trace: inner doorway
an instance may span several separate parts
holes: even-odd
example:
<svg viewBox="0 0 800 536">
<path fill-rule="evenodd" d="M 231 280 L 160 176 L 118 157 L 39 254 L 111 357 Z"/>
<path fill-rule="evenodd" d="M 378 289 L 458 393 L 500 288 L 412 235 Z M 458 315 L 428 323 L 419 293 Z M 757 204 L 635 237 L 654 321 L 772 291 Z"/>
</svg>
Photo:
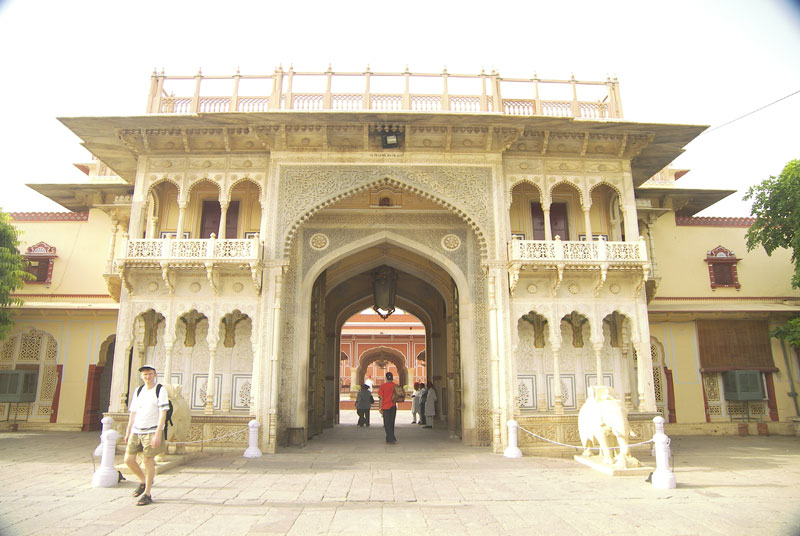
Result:
<svg viewBox="0 0 800 536">
<path fill-rule="evenodd" d="M 400 411 L 409 411 L 411 404 L 410 398 L 417 383 L 426 381 L 424 354 L 426 345 L 425 326 L 418 318 L 399 308 L 386 319 L 381 318 L 374 310 L 367 308 L 350 317 L 341 329 L 340 341 L 339 400 L 339 411 L 353 410 L 352 402 L 364 384 L 374 393 L 386 380 L 386 373 L 392 373 L 394 383 L 405 387 L 409 400 L 400 406 Z"/>
<path fill-rule="evenodd" d="M 386 372 L 392 372 L 396 382 L 406 388 L 407 400 L 399 409 L 405 412 L 399 421 L 410 423 L 411 395 L 417 382 L 432 382 L 437 392 L 436 422 L 439 428 L 449 429 L 454 437 L 460 437 L 460 426 L 453 408 L 460 407 L 460 362 L 453 327 L 455 284 L 447 272 L 415 253 L 398 246 L 384 245 L 363 250 L 331 265 L 317 277 L 311 294 L 307 413 L 308 439 L 343 421 L 341 411 L 354 411 L 354 399 L 361 384 L 371 380 L 374 390 L 385 381 Z M 395 310 L 385 321 L 370 308 L 376 303 L 373 291 L 373 271 L 382 266 L 390 266 L 397 274 Z"/>
</svg>

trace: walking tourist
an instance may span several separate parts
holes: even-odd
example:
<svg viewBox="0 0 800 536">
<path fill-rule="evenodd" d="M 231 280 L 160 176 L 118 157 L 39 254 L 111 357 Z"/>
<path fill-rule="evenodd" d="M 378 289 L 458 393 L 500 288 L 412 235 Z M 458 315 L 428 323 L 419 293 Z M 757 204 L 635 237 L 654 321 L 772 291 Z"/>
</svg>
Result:
<svg viewBox="0 0 800 536">
<path fill-rule="evenodd" d="M 167 445 L 163 436 L 169 402 L 166 389 L 156 383 L 157 371 L 152 365 L 144 365 L 138 369 L 144 384 L 134 391 L 125 437 L 126 447 L 125 463 L 139 480 L 140 484 L 133 493 L 134 498 L 141 496 L 136 504 L 142 506 L 152 503 L 151 490 L 155 474 L 155 457 L 166 451 Z M 144 472 L 137 461 L 137 455 L 141 451 L 143 456 Z"/>
<path fill-rule="evenodd" d="M 395 385 L 393 382 L 393 374 L 390 372 L 386 372 L 386 382 L 381 385 L 378 389 L 378 394 L 380 401 L 380 411 L 383 418 L 386 437 L 386 442 L 392 444 L 397 442 L 394 431 L 397 408 L 394 398 L 394 393 Z"/>
<path fill-rule="evenodd" d="M 359 427 L 370 427 L 370 415 L 371 407 L 374 402 L 374 399 L 369 389 L 369 387 L 366 383 L 361 386 L 361 389 L 358 393 L 356 401 L 356 410 L 359 418 L 358 423 Z"/>
</svg>

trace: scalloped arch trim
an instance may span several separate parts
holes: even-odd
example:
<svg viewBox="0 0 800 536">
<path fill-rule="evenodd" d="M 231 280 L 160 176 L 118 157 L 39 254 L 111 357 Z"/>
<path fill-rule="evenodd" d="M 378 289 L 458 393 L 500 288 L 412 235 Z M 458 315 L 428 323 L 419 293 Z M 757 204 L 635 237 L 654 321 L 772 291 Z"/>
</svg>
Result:
<svg viewBox="0 0 800 536">
<path fill-rule="evenodd" d="M 475 233 L 478 243 L 481 258 L 487 258 L 487 242 L 485 234 L 478 223 L 461 209 L 437 196 L 401 181 L 390 177 L 384 177 L 336 195 L 314 206 L 302 216 L 294 221 L 286 234 L 283 250 L 284 254 L 288 256 L 292 243 L 297 232 L 304 223 L 321 210 L 335 203 L 369 189 L 388 186 L 401 189 L 419 196 L 440 205 L 455 214 L 471 228 Z"/>
</svg>

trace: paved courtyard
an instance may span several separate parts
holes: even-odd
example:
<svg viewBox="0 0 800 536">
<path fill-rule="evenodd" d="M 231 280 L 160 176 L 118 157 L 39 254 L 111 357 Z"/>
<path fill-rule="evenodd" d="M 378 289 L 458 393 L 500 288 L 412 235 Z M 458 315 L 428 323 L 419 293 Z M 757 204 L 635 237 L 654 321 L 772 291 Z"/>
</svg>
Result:
<svg viewBox="0 0 800 536">
<path fill-rule="evenodd" d="M 408 411 L 398 415 L 397 445 L 386 445 L 377 411 L 371 428 L 356 428 L 353 412 L 343 412 L 343 423 L 301 448 L 286 448 L 258 459 L 243 459 L 240 453 L 204 454 L 156 478 L 151 506 L 137 507 L 131 495 L 136 483 L 130 480 L 112 488 L 92 488 L 93 452 L 99 433 L 43 432 L 0 433 L 0 535 L 79 535 L 84 536 L 114 534 L 215 535 L 259 534 L 458 535 L 549 534 L 568 535 L 629 534 L 658 535 L 800 535 L 800 439 L 787 437 L 674 437 L 672 443 L 678 489 L 655 490 L 641 477 L 608 477 L 568 459 L 528 457 L 510 460 L 482 448 L 464 447 L 444 430 L 425 430 L 411 423 Z"/>
</svg>

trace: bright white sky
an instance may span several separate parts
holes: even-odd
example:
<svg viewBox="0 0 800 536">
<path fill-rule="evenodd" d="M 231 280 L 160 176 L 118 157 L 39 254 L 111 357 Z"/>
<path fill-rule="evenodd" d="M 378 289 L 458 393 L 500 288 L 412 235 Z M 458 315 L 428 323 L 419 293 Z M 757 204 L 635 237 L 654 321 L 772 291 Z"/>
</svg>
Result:
<svg viewBox="0 0 800 536">
<path fill-rule="evenodd" d="M 279 64 L 305 71 L 324 71 L 330 61 L 335 71 L 361 71 L 368 63 L 373 71 L 401 71 L 407 64 L 412 72 L 436 72 L 446 66 L 450 72 L 474 73 L 495 68 L 505 77 L 569 78 L 603 80 L 607 75 L 618 76 L 626 120 L 717 126 L 800 90 L 800 6 L 795 0 L 554 1 L 496 1 L 483 3 L 406 0 L 402 2 L 352 1 L 245 2 L 140 0 L 135 2 L 39 0 L 0 0 L 0 100 L 2 168 L 0 207 L 7 211 L 47 211 L 64 209 L 24 186 L 28 182 L 73 182 L 84 177 L 72 164 L 90 159 L 77 140 L 55 117 L 143 114 L 153 68 L 164 69 L 167 75 L 193 75 L 200 66 L 207 75 L 232 75 L 238 66 L 243 74 L 268 74 Z M 737 189 L 741 191 L 706 211 L 703 215 L 748 216 L 750 207 L 740 200 L 747 187 L 781 171 L 787 161 L 800 157 L 800 97 L 799 93 L 767 109 L 699 137 L 673 165 L 693 170 L 678 183 L 683 187 Z"/>
</svg>

